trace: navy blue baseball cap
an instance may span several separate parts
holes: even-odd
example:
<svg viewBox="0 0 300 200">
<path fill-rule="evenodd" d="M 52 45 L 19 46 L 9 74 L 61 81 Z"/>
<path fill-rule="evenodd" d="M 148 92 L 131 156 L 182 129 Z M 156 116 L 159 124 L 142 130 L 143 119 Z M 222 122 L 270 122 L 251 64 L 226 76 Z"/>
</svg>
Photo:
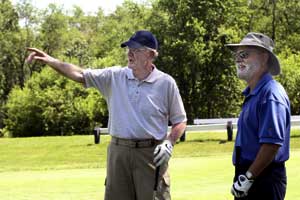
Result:
<svg viewBox="0 0 300 200">
<path fill-rule="evenodd" d="M 141 30 L 139 31 L 138 31 L 133 35 L 130 37 L 128 41 L 122 43 L 121 46 L 123 48 L 127 46 L 127 47 L 132 48 L 139 48 L 146 47 L 157 50 L 158 48 L 158 42 L 156 38 L 151 32 L 145 30 Z"/>
</svg>

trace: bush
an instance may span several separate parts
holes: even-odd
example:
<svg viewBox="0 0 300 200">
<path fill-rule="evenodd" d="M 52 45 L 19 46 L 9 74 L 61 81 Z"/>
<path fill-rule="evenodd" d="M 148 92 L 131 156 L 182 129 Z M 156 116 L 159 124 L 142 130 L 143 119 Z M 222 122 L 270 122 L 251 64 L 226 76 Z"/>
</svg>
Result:
<svg viewBox="0 0 300 200">
<path fill-rule="evenodd" d="M 6 106 L 5 105 L 7 117 L 4 121 L 7 130 L 12 137 L 40 136 L 59 135 L 88 134 L 92 132 L 94 126 L 106 123 L 107 117 L 107 111 L 105 102 L 97 90 L 92 89 L 87 90 L 81 85 L 63 77 L 49 68 L 45 68 L 41 73 L 35 73 L 26 83 L 24 88 L 15 87 L 10 94 Z"/>
<path fill-rule="evenodd" d="M 282 71 L 282 73 L 276 78 L 283 86 L 287 92 L 288 95 L 291 103 L 291 107 L 292 115 L 299 115 L 300 113 L 300 53 L 291 53 L 289 50 L 285 51 L 279 55 Z"/>
</svg>

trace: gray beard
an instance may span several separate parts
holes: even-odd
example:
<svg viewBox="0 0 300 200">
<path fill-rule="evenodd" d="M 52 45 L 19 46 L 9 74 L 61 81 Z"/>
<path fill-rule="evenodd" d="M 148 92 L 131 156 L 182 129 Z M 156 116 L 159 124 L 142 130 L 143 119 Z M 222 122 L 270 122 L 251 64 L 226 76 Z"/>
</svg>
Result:
<svg viewBox="0 0 300 200">
<path fill-rule="evenodd" d="M 244 80 L 247 82 L 250 81 L 254 74 L 257 70 L 258 70 L 259 66 L 255 64 L 257 63 L 254 63 L 250 64 L 244 64 L 246 68 L 244 71 L 240 71 L 239 73 L 239 65 L 237 65 L 237 75 L 239 79 Z"/>
</svg>

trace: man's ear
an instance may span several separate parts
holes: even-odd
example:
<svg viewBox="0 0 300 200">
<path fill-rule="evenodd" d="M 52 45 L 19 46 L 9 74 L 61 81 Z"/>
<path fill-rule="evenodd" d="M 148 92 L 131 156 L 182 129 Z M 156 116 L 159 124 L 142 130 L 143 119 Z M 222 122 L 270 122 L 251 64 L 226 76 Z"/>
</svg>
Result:
<svg viewBox="0 0 300 200">
<path fill-rule="evenodd" d="M 149 55 L 148 53 L 150 59 L 153 59 L 155 56 L 155 52 L 151 51 L 149 51 Z"/>
</svg>

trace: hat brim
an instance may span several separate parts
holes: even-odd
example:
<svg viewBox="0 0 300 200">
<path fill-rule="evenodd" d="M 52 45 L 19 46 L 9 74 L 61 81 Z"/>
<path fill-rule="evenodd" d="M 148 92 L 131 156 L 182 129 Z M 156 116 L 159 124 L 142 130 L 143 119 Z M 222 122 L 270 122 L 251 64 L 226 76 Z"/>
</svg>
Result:
<svg viewBox="0 0 300 200">
<path fill-rule="evenodd" d="M 139 43 L 132 40 L 128 40 L 128 41 L 121 43 L 121 47 L 124 48 L 124 47 L 135 48 L 141 48 L 144 46 Z"/>
<path fill-rule="evenodd" d="M 269 53 L 271 57 L 270 60 L 271 58 L 269 65 L 270 63 L 269 70 L 270 74 L 274 76 L 279 75 L 281 72 L 280 63 L 277 57 L 273 52 L 266 48 L 262 45 L 250 43 L 247 43 L 243 42 L 245 43 L 233 44 L 226 44 L 225 46 L 229 48 L 232 51 L 236 51 L 237 48 L 243 46 L 259 47 L 264 49 Z"/>
</svg>

